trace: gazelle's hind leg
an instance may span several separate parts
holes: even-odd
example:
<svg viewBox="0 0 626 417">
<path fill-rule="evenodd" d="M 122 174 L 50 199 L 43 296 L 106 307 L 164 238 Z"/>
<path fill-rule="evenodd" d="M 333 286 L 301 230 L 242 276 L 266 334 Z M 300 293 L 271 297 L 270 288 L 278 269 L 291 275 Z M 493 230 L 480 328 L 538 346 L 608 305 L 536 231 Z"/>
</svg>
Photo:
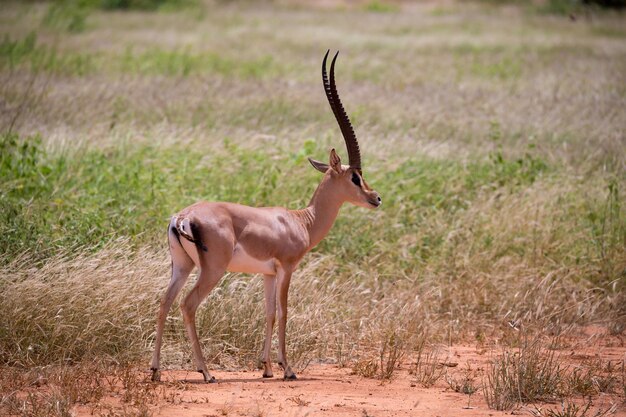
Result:
<svg viewBox="0 0 626 417">
<path fill-rule="evenodd" d="M 264 348 L 262 360 L 264 367 L 263 378 L 269 378 L 273 377 L 273 374 L 271 360 L 271 349 L 273 330 L 276 314 L 276 279 L 275 275 L 264 275 L 265 313 L 266 311 L 266 328 Z"/>
<path fill-rule="evenodd" d="M 215 378 L 211 376 L 207 369 L 200 344 L 197 334 L 195 322 L 196 312 L 199 305 L 208 295 L 217 284 L 225 272 L 225 269 L 214 270 L 202 268 L 199 275 L 198 280 L 193 288 L 185 298 L 181 306 L 184 321 L 188 336 L 191 342 L 196 368 L 203 376 L 205 382 L 211 383 L 216 382 Z"/>
<path fill-rule="evenodd" d="M 200 344 L 197 334 L 195 322 L 196 312 L 198 307 L 220 280 L 226 271 L 226 267 L 232 258 L 233 248 L 232 240 L 223 239 L 223 234 L 221 239 L 216 239 L 211 241 L 208 252 L 198 251 L 199 256 L 200 270 L 196 284 L 185 298 L 181 306 L 184 321 L 192 347 L 194 358 L 198 372 L 202 373 L 205 382 L 209 383 L 216 382 L 215 378 L 211 376 L 207 369 Z"/>
<path fill-rule="evenodd" d="M 187 254 L 184 250 L 174 231 L 170 228 L 168 233 L 169 243 L 172 265 L 171 279 L 168 287 L 162 298 L 157 319 L 155 346 L 151 363 L 152 377 L 152 381 L 160 381 L 160 355 L 162 344 L 163 331 L 167 316 L 172 304 L 180 292 L 188 278 L 194 266 L 192 259 Z"/>
</svg>

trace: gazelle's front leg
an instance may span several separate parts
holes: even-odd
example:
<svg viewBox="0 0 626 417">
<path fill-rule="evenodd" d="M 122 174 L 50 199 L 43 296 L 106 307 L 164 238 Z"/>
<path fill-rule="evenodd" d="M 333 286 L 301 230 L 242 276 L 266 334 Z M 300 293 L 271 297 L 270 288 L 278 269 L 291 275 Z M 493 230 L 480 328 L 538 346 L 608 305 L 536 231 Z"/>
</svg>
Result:
<svg viewBox="0 0 626 417">
<path fill-rule="evenodd" d="M 273 374 L 271 362 L 271 349 L 274 321 L 275 323 L 276 309 L 276 275 L 264 275 L 264 289 L 265 301 L 266 323 L 266 330 L 264 347 L 262 360 L 264 367 L 263 378 L 269 378 L 273 377 Z"/>
<path fill-rule="evenodd" d="M 278 332 L 279 346 L 278 363 L 284 370 L 284 379 L 298 379 L 288 364 L 285 351 L 286 350 L 285 335 L 286 331 L 287 315 L 288 293 L 292 273 L 291 269 L 282 268 L 284 269 L 279 270 L 277 283 L 278 289 Z"/>
</svg>

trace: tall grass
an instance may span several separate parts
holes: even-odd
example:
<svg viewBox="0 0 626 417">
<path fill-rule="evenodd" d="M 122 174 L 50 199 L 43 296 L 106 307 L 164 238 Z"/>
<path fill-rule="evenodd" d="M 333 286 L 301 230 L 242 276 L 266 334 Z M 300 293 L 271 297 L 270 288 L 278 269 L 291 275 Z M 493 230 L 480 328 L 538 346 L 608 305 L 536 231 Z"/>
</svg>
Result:
<svg viewBox="0 0 626 417">
<path fill-rule="evenodd" d="M 624 212 L 619 200 L 618 181 L 594 177 L 582 184 L 573 182 L 530 155 L 511 161 L 497 153 L 487 160 L 469 164 L 415 159 L 368 178 L 385 197 L 384 210 L 375 213 L 346 207 L 328 238 L 315 251 L 324 261 L 307 263 L 297 277 L 292 299 L 300 312 L 290 316 L 306 327 L 290 340 L 307 354 L 332 355 L 384 328 L 391 317 L 400 317 L 403 329 L 418 329 L 420 321 L 428 321 L 434 340 L 475 332 L 477 326 L 501 322 L 584 323 L 601 318 L 619 332 L 623 315 L 623 250 Z M 157 300 L 169 275 L 164 230 L 170 213 L 198 199 L 234 201 L 254 205 L 288 204 L 295 208 L 305 205 L 320 176 L 303 161 L 302 153 L 251 151 L 226 142 L 222 151 L 207 154 L 189 149 L 135 145 L 100 150 L 88 148 L 58 153 L 46 151 L 37 137 L 23 138 L 8 133 L 2 137 L 1 239 L 3 278 L 0 288 L 3 321 L 1 342 L 5 363 L 26 365 L 78 359 L 96 355 L 141 357 L 149 348 Z M 260 345 L 263 315 L 259 279 L 228 278 L 214 294 L 222 305 L 211 307 L 212 297 L 198 325 L 215 349 L 209 356 L 219 362 L 229 355 L 240 363 L 251 363 Z M 391 374 L 384 364 L 398 346 L 413 343 L 419 335 L 404 331 L 403 336 L 383 337 L 381 373 Z M 590 184 L 606 186 L 584 198 L 580 190 L 590 193 Z M 364 293 L 365 302 L 354 306 L 353 293 Z M 372 317 L 368 328 L 357 325 L 364 317 Z M 178 342 L 183 343 L 181 324 L 177 321 Z M 449 329 L 446 317 L 454 317 L 455 327 Z"/>
<path fill-rule="evenodd" d="M 468 251 L 467 256 L 530 259 L 539 267 L 548 255 L 567 264 L 597 263 L 601 268 L 600 282 L 619 274 L 621 247 L 625 233 L 624 210 L 620 203 L 619 182 L 613 179 L 590 178 L 595 187 L 606 184 L 587 199 L 580 199 L 575 183 L 564 186 L 566 179 L 557 174 L 548 174 L 546 163 L 531 155 L 510 161 L 497 152 L 489 160 L 467 164 L 413 158 L 384 173 L 376 173 L 369 179 L 386 197 L 384 215 L 347 208 L 349 215 L 340 217 L 334 230 L 320 246 L 343 259 L 367 259 L 374 251 L 398 272 L 410 272 L 440 258 L 457 258 L 456 250 Z M 14 134 L 2 135 L 1 148 L 3 230 L 0 246 L 5 254 L 10 255 L 29 250 L 36 252 L 79 246 L 97 247 L 108 239 L 128 236 L 139 242 L 162 240 L 163 226 L 171 213 L 199 199 L 232 201 L 257 206 L 281 204 L 297 208 L 305 206 L 320 177 L 303 161 L 303 151 L 293 155 L 275 148 L 271 153 L 247 150 L 226 141 L 222 150 L 196 151 L 192 148 L 127 145 L 113 149 L 99 150 L 87 149 L 52 154 L 44 149 L 38 136 L 22 139 Z M 465 224 L 452 235 L 438 226 L 441 221 L 452 226 Z M 475 227 L 472 243 L 460 237 L 467 227 Z M 309 147 L 308 151 L 323 153 L 321 147 Z M 476 217 L 477 212 L 489 213 L 487 218 Z M 346 232 L 351 229 L 361 230 L 356 236 Z M 516 218 L 508 214 L 516 205 Z M 526 223 L 527 216 L 533 216 L 533 223 Z M 578 240 L 586 234 L 590 240 Z"/>
<path fill-rule="evenodd" d="M 116 366 L 98 361 L 84 363 L 79 366 L 56 366 L 36 368 L 27 373 L 12 369 L 4 369 L 0 376 L 0 411 L 5 415 L 25 417 L 67 417 L 76 415 L 76 404 L 88 410 L 91 415 L 104 416 L 118 415 L 131 416 L 152 416 L 159 402 L 175 403 L 179 398 L 152 384 L 142 383 L 142 373 L 137 368 L 125 366 Z M 105 399 L 106 395 L 117 397 L 119 401 L 108 403 Z"/>
<path fill-rule="evenodd" d="M 20 39 L 14 39 L 6 34 L 3 35 L 3 39 L 0 43 L 0 69 L 16 70 L 26 68 L 34 73 L 43 72 L 62 75 L 72 75 L 83 76 L 93 71 L 96 67 L 93 54 L 61 53 L 55 48 L 39 43 L 38 44 L 36 32 L 31 32 Z"/>
<path fill-rule="evenodd" d="M 493 362 L 483 384 L 484 388 L 485 398 L 490 408 L 498 410 L 508 410 L 520 403 L 530 403 L 542 401 L 551 401 L 564 396 L 566 389 L 565 369 L 566 367 L 554 351 L 550 351 L 544 354 L 541 339 L 532 340 L 524 339 L 516 352 L 506 351 Z"/>
<path fill-rule="evenodd" d="M 101 53 L 59 51 L 56 47 L 41 42 L 34 31 L 21 38 L 15 39 L 5 34 L 0 44 L 0 68 L 17 69 L 27 69 L 34 72 L 44 72 L 59 75 L 69 75 L 84 77 L 95 73 L 110 72 L 118 72 L 124 74 L 151 76 L 160 75 L 182 77 L 211 73 L 224 77 L 260 79 L 280 75 L 286 71 L 284 66 L 272 59 L 270 55 L 248 58 L 215 52 L 210 53 L 193 51 L 188 47 L 172 50 L 156 47 L 138 51 L 129 46 L 122 54 L 111 56 Z"/>
</svg>

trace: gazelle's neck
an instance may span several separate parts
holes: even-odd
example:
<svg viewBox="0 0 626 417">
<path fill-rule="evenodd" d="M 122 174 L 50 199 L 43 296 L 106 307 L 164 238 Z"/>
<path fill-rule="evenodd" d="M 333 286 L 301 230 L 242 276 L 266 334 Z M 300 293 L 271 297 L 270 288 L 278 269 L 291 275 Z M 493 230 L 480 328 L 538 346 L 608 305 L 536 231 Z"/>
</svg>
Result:
<svg viewBox="0 0 626 417">
<path fill-rule="evenodd" d="M 337 191 L 332 185 L 330 177 L 325 176 L 315 191 L 306 209 L 294 211 L 297 216 L 309 233 L 310 242 L 309 249 L 313 248 L 326 236 L 333 225 L 336 218 L 343 203 L 343 200 Z"/>
</svg>

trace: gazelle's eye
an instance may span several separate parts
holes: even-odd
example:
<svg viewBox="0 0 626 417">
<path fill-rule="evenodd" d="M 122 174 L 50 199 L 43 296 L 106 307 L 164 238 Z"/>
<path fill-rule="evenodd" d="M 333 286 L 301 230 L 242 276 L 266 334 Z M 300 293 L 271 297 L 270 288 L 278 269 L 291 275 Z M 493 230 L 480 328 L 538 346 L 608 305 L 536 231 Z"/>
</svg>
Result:
<svg viewBox="0 0 626 417">
<path fill-rule="evenodd" d="M 357 187 L 361 187 L 360 177 L 355 173 L 353 171 L 352 176 L 351 180 Z"/>
</svg>

